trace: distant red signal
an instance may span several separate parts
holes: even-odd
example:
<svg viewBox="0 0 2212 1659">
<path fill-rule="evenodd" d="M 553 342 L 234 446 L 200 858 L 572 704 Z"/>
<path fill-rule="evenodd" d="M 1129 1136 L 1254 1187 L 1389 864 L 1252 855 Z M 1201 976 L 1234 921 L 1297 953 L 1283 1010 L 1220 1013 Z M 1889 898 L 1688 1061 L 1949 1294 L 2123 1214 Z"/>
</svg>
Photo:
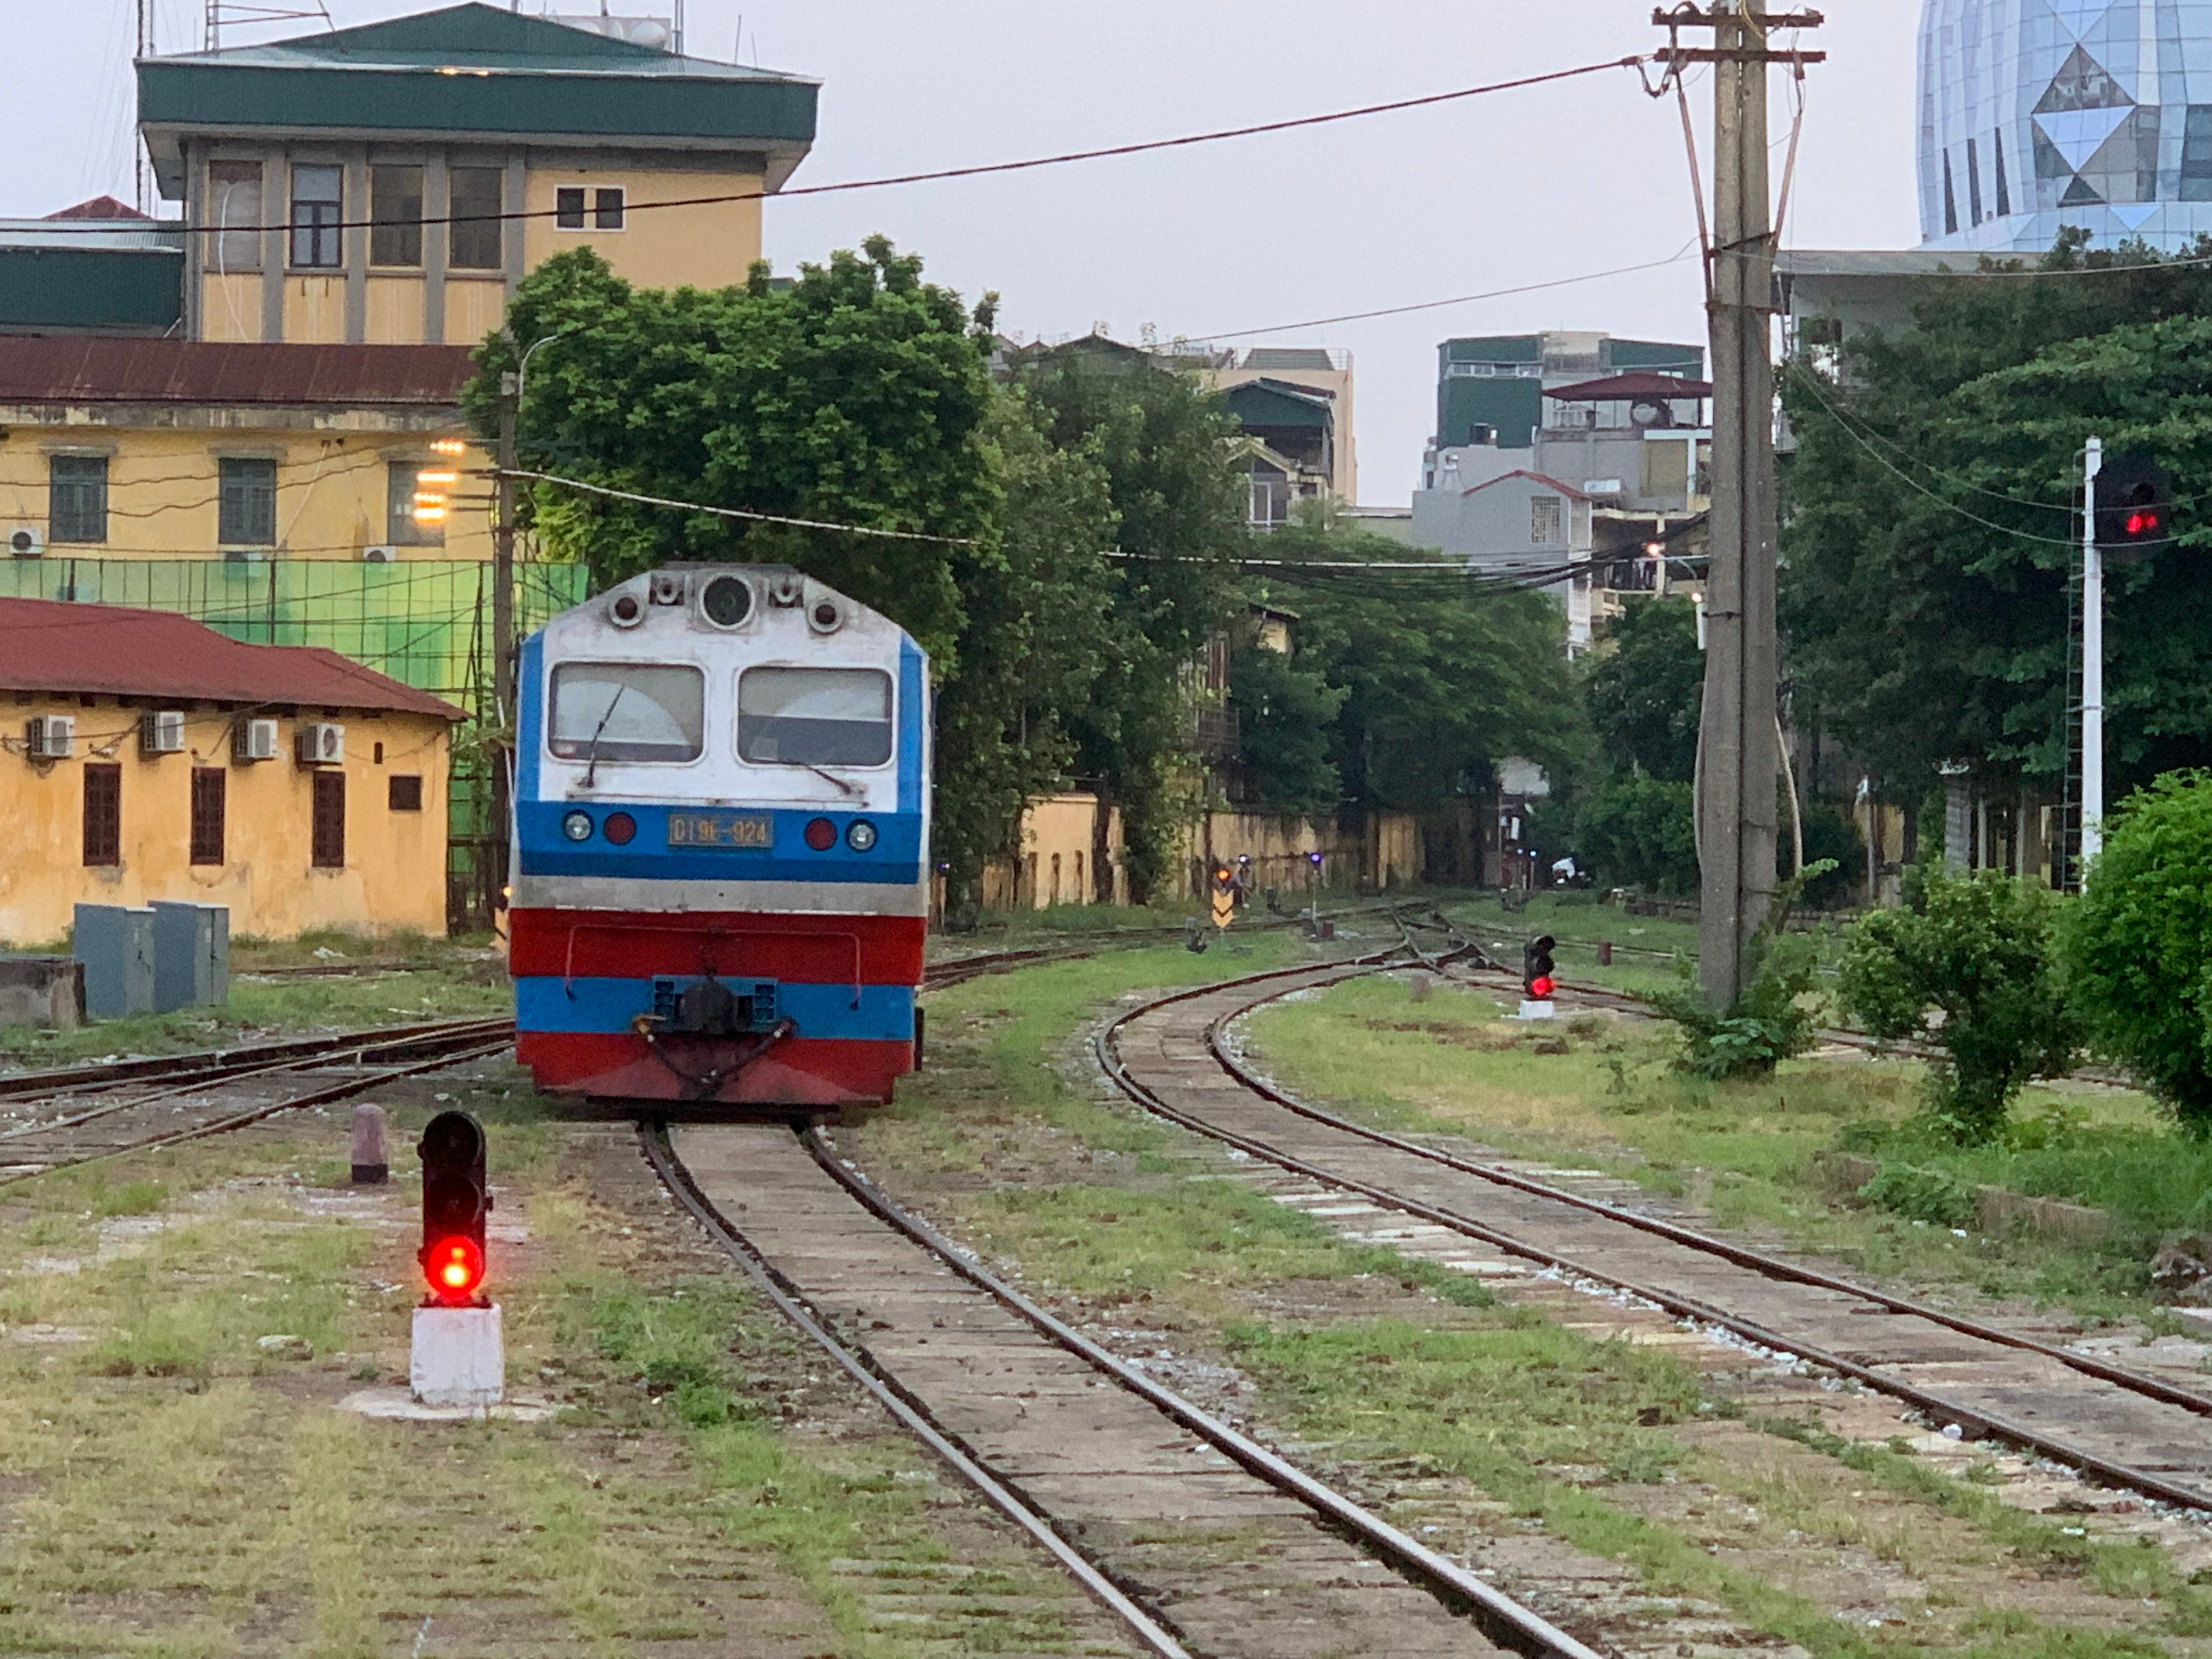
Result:
<svg viewBox="0 0 2212 1659">
<path fill-rule="evenodd" d="M 1534 1000 L 1548 1000 L 1553 994 L 1556 988 L 1555 981 L 1551 977 L 1540 975 L 1530 982 L 1529 988 Z"/>
</svg>

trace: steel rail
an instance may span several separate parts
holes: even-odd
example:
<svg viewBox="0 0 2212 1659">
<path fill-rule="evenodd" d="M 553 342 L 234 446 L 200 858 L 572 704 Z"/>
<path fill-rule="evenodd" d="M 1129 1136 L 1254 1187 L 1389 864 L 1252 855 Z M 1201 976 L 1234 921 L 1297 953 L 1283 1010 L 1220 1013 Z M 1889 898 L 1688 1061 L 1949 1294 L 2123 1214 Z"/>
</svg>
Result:
<svg viewBox="0 0 2212 1659">
<path fill-rule="evenodd" d="M 1408 1579 L 1468 1615 L 1486 1638 L 1534 1659 L 1601 1659 L 1597 1652 L 1510 1599 L 1471 1571 L 1426 1547 L 1286 1460 L 1191 1403 L 1093 1341 L 976 1263 L 970 1254 L 889 1198 L 867 1178 L 845 1164 L 817 1125 L 802 1137 L 818 1165 L 872 1213 L 924 1248 L 1060 1347 L 1100 1370 L 1276 1490 L 1307 1506 L 1361 1543 Z"/>
<path fill-rule="evenodd" d="M 369 1064 L 371 1055 L 394 1050 L 406 1051 L 497 1036 L 504 1040 L 512 1024 L 498 1019 L 465 1024 L 435 1035 L 342 1046 L 293 1060 L 275 1060 L 252 1065 L 225 1066 L 191 1074 L 185 1081 L 146 1093 L 118 1098 L 101 1098 L 100 1103 L 72 1115 L 43 1121 L 25 1122 L 0 1132 L 0 1143 L 27 1136 L 52 1133 L 153 1103 L 196 1092 L 214 1085 L 233 1083 L 255 1077 L 291 1071 L 304 1071 L 349 1063 Z"/>
<path fill-rule="evenodd" d="M 46 1071 L 0 1074 L 0 1099 L 46 1092 L 113 1086 L 130 1082 L 217 1073 L 233 1067 L 258 1067 L 275 1060 L 305 1059 L 368 1042 L 392 1045 L 412 1039 L 441 1036 L 471 1027 L 506 1028 L 513 1022 L 503 1018 L 477 1018 L 376 1028 L 326 1036 L 297 1038 L 231 1048 L 199 1050 L 180 1054 L 116 1060 Z"/>
<path fill-rule="evenodd" d="M 492 1042 L 458 1040 L 454 1050 L 412 1064 L 380 1068 L 368 1075 L 349 1078 L 325 1089 L 253 1107 L 155 1137 L 65 1159 L 0 1178 L 0 1188 L 32 1180 L 52 1173 L 232 1132 L 282 1113 L 331 1103 L 361 1094 L 382 1085 L 499 1054 L 508 1048 L 511 1039 L 503 1036 Z"/>
<path fill-rule="evenodd" d="M 1288 976 L 1277 973 L 1176 993 L 1129 1010 L 1099 1030 L 1093 1050 L 1110 1081 L 1147 1110 L 1182 1127 L 1328 1187 L 1352 1193 L 1568 1274 L 1636 1297 L 1678 1316 L 1726 1330 L 1760 1346 L 1809 1361 L 1967 1431 L 2011 1442 L 2110 1483 L 2196 1510 L 2212 1511 L 2212 1492 L 2101 1456 L 2023 1424 L 1969 1408 L 1873 1368 L 1697 1299 L 1627 1279 L 1463 1215 L 1312 1163 L 1263 1140 L 1219 1127 L 1170 1104 L 1130 1073 L 1114 1043 L 1123 1026 L 1159 1009 L 1223 990 Z M 2162 1401 L 2203 1410 L 2202 1397 L 2115 1366 L 2105 1376 L 2090 1368 L 2102 1364 L 1963 1321 L 1951 1328 L 2069 1362 L 2084 1373 Z M 1446 1156 L 1309 1109 L 1303 1114 L 1358 1136 L 1441 1163 L 1452 1163 Z M 1510 1184 L 1589 1210 L 1611 1208 L 1516 1176 Z M 1373 962 L 1319 970 L 1322 984 L 1378 971 L 1386 964 Z M 1227 1019 L 1241 1017 L 1283 993 L 1260 997 L 1208 1025 L 1209 1039 Z M 1895 1300 L 1841 1279 L 1832 1286 L 1866 1301 Z M 1723 1256 L 1735 1247 L 1686 1231 L 1681 1243 L 1714 1246 Z M 1486 1176 L 1483 1166 L 1462 1164 L 1462 1172 Z M 1895 1311 L 1922 1313 L 1918 1304 L 1900 1303 Z M 1780 1262 L 1785 1278 L 1799 1271 Z M 1952 1317 L 1927 1310 L 1947 1325 Z"/>
<path fill-rule="evenodd" d="M 1772 1279 L 1842 1293 L 1984 1341 L 2037 1354 L 2081 1373 L 2199 1413 L 2212 1416 L 2212 1395 L 1835 1275 L 1657 1218 L 1550 1185 L 1498 1166 L 1480 1164 L 1395 1134 L 1358 1123 L 1301 1100 L 1252 1072 L 1228 1051 L 1223 1039 L 1226 1026 L 1263 1006 L 1268 998 L 1224 1016 L 1207 1028 L 1207 1047 L 1218 1065 L 1243 1086 L 1290 1111 L 1340 1131 L 1484 1180 L 1586 1212 L 1754 1270 Z"/>
<path fill-rule="evenodd" d="M 698 1188 L 669 1142 L 665 1119 L 639 1123 L 641 1151 L 666 1189 L 783 1316 L 829 1355 L 844 1372 L 992 1505 L 1048 1552 L 1095 1600 L 1117 1616 L 1157 1659 L 1193 1659 L 1174 1633 L 1152 1617 L 1100 1569 L 1061 1537 L 1047 1516 L 1000 1481 L 933 1419 L 921 1399 L 841 1340 L 797 1287 L 763 1257 Z"/>
</svg>

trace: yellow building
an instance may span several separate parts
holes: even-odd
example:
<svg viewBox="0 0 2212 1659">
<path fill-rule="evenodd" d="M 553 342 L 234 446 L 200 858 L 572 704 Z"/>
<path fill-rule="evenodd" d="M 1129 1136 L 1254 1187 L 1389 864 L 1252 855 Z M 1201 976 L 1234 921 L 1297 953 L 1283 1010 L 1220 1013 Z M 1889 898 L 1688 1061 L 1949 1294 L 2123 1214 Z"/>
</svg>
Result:
<svg viewBox="0 0 2212 1659">
<path fill-rule="evenodd" d="M 323 649 L 238 643 L 179 616 L 119 608 L 0 599 L 0 696 L 10 716 L 0 730 L 0 820 L 10 825 L 10 857 L 0 865 L 0 940 L 21 945 L 61 938 L 78 902 L 141 906 L 158 898 L 228 905 L 234 933 L 281 937 L 323 927 L 441 933 L 446 927 L 446 795 L 455 708 Z"/>
<path fill-rule="evenodd" d="M 487 456 L 466 438 L 459 394 L 473 371 L 463 348 L 246 345 L 105 337 L 0 337 L 0 544 L 17 559 L 338 559 L 378 562 L 488 559 L 491 550 Z M 50 598 L 71 581 L 58 567 Z"/>
<path fill-rule="evenodd" d="M 499 326 L 514 287 L 533 265 L 566 247 L 593 246 L 623 276 L 643 286 L 722 286 L 741 281 L 761 250 L 761 198 L 781 186 L 811 146 L 817 87 L 801 78 L 697 58 L 487 4 L 475 3 L 266 45 L 144 61 L 138 65 L 140 125 L 164 198 L 184 203 L 184 331 L 191 339 L 405 344 L 477 342 Z"/>
</svg>

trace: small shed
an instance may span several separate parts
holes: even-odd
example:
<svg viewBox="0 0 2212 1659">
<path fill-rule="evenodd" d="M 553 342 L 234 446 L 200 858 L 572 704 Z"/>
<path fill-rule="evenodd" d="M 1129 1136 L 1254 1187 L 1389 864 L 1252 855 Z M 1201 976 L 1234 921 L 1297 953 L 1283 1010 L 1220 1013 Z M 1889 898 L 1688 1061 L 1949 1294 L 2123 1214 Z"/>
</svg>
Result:
<svg viewBox="0 0 2212 1659">
<path fill-rule="evenodd" d="M 242 643 L 171 612 L 0 598 L 0 819 L 11 826 L 9 857 L 0 862 L 0 942 L 26 945 L 60 939 L 78 902 L 139 907 L 161 899 L 226 904 L 235 933 L 284 938 L 317 928 L 443 933 L 446 915 L 447 800 L 453 730 L 464 711 L 323 648 Z"/>
</svg>

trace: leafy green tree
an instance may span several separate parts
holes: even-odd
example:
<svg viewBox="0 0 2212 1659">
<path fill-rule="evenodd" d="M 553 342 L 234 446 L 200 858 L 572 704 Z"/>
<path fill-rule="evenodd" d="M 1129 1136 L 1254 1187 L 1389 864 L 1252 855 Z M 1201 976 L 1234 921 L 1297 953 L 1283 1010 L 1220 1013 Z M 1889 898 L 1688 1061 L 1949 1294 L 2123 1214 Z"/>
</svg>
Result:
<svg viewBox="0 0 2212 1659">
<path fill-rule="evenodd" d="M 1085 453 L 1103 470 L 1116 519 L 1119 555 L 1109 574 L 1111 600 L 1097 635 L 1104 664 L 1086 705 L 1070 718 L 1079 776 L 1122 811 L 1132 894 L 1141 900 L 1169 866 L 1176 830 L 1189 804 L 1176 793 L 1188 714 L 1182 688 L 1182 672 L 1231 613 L 1232 565 L 1245 546 L 1246 485 L 1230 465 L 1226 448 L 1238 429 L 1221 396 L 1206 392 L 1194 376 L 1143 355 L 1066 351 L 1022 368 L 1018 383 L 1043 412 L 1044 431 L 1055 447 Z"/>
<path fill-rule="evenodd" d="M 1577 859 L 1601 884 L 1632 886 L 1669 896 L 1694 895 L 1699 884 L 1691 784 L 1620 772 L 1609 775 L 1582 792 L 1573 808 L 1572 849 Z"/>
<path fill-rule="evenodd" d="M 2044 263 L 2055 270 L 2100 270 L 2080 280 L 1965 279 L 1923 283 L 1912 327 L 1891 339 L 1865 335 L 1846 347 L 1839 381 L 1799 363 L 1784 376 L 1784 397 L 1797 447 L 1786 475 L 1782 613 L 1801 697 L 1904 799 L 1917 799 L 1939 763 L 1964 758 L 1993 778 L 2060 779 L 2067 764 L 2069 629 L 2081 441 L 2095 433 L 2113 450 L 2143 450 L 2172 472 L 2183 497 L 2212 491 L 2212 277 L 2203 263 L 2212 242 L 2169 263 L 2140 247 L 2087 255 L 2069 238 Z M 2201 550 L 2212 545 L 2212 526 L 2185 510 L 2179 545 L 2112 575 L 2107 623 L 2106 741 L 2116 785 L 2212 761 L 2212 611 L 2199 602 Z"/>
<path fill-rule="evenodd" d="M 2212 777 L 2202 772 L 2168 775 L 2131 798 L 2107 821 L 2106 844 L 2062 930 L 2063 947 L 2075 1001 L 2096 1048 L 2124 1061 L 2197 1134 L 2212 1133 Z"/>
<path fill-rule="evenodd" d="M 1695 605 L 1686 599 L 1665 599 L 1632 603 L 1606 626 L 1604 647 L 1593 656 L 1585 681 L 1584 697 L 1601 752 L 1615 768 L 1673 782 L 1689 782 L 1694 775 L 1705 660 L 1698 645 Z"/>
<path fill-rule="evenodd" d="M 888 538 L 651 506 L 541 483 L 528 501 L 538 541 L 552 556 L 585 562 L 602 585 L 671 561 L 789 562 L 899 622 L 930 652 L 938 691 L 938 855 L 950 866 L 955 898 L 971 890 L 985 860 L 1012 847 L 1023 799 L 1061 781 L 1109 662 L 1125 678 L 1111 630 L 1120 580 L 1105 559 L 1119 526 L 1101 445 L 1054 442 L 1042 409 L 994 385 L 986 367 L 991 301 L 971 314 L 951 291 L 922 282 L 921 261 L 877 237 L 778 288 L 758 266 L 743 285 L 716 290 L 636 289 L 584 249 L 555 257 L 526 278 L 510 310 L 508 331 L 485 342 L 466 402 L 480 429 L 495 422 L 500 373 L 515 366 L 518 343 L 545 342 L 531 359 L 518 435 L 525 465 L 608 489 L 832 525 L 918 532 L 914 538 Z"/>
<path fill-rule="evenodd" d="M 2049 890 L 1990 871 L 1952 877 L 1937 866 L 1917 866 L 1908 878 L 1905 908 L 1872 910 L 1850 929 L 1840 967 L 1844 1006 L 1875 1036 L 1889 1040 L 1920 1036 L 1931 1008 L 1944 1017 L 1929 1037 L 1948 1056 L 1948 1065 L 1930 1075 L 1932 1115 L 1961 1141 L 1985 1141 L 2001 1130 L 2011 1100 L 2025 1082 L 2068 1068 L 2080 1042 L 2057 962 L 2054 933 L 2057 902 Z"/>
<path fill-rule="evenodd" d="M 1329 729 L 1350 694 L 1328 684 L 1324 674 L 1284 653 L 1258 647 L 1238 650 L 1231 660 L 1230 704 L 1240 716 L 1241 744 L 1258 806 L 1267 811 L 1301 814 L 1332 811 L 1341 800 L 1341 781 L 1330 755 Z"/>
</svg>

